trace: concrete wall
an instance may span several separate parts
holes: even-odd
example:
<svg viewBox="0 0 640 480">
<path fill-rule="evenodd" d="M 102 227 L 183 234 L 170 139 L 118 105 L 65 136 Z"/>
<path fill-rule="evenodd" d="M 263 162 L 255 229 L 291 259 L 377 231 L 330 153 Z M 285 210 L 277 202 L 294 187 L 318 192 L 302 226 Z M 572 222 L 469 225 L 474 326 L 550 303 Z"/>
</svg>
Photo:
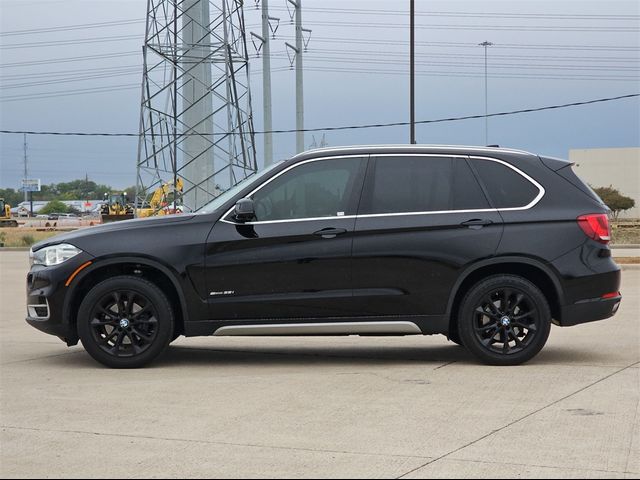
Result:
<svg viewBox="0 0 640 480">
<path fill-rule="evenodd" d="M 631 197 L 636 201 L 636 207 L 620 214 L 620 218 L 640 218 L 640 147 L 627 148 L 577 149 L 569 151 L 569 160 L 575 163 L 574 172 L 593 187 L 601 187 L 612 186 L 620 191 L 623 195 Z"/>
</svg>

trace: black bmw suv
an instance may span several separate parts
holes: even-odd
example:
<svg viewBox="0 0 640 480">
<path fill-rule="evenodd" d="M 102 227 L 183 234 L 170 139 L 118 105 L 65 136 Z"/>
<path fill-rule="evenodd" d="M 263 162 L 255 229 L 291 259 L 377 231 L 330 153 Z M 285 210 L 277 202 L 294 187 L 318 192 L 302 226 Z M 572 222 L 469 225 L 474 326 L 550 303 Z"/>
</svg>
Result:
<svg viewBox="0 0 640 480">
<path fill-rule="evenodd" d="M 515 365 L 529 360 L 542 350 L 553 323 L 563 327 L 612 317 L 620 303 L 620 270 L 611 257 L 607 206 L 573 173 L 570 163 L 511 149 L 437 146 L 373 146 L 314 150 L 295 156 L 250 177 L 193 214 L 124 221 L 58 236 L 35 245 L 30 253 L 32 266 L 27 279 L 27 323 L 74 346 L 80 340 L 91 357 L 110 367 L 139 367 L 158 357 L 177 336 L 236 335 L 444 335 L 490 365 Z"/>
</svg>

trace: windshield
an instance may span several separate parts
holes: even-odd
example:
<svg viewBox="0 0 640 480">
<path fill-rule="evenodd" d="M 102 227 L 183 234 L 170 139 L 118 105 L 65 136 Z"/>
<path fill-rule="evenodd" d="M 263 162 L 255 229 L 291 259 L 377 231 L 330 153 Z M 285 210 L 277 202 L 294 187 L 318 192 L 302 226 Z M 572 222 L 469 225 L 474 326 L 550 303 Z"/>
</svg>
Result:
<svg viewBox="0 0 640 480">
<path fill-rule="evenodd" d="M 282 163 L 281 161 L 247 177 L 231 188 L 218 196 L 213 200 L 193 213 L 200 214 L 206 214 L 211 213 L 218 209 L 237 194 L 240 191 L 246 187 L 257 183 L 269 172 Z"/>
</svg>

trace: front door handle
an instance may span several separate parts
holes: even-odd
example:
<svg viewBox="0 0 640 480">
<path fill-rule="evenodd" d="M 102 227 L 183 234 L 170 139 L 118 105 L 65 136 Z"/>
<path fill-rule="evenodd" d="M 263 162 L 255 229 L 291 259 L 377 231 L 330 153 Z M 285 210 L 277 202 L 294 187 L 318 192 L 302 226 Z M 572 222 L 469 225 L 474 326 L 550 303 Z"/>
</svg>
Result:
<svg viewBox="0 0 640 480">
<path fill-rule="evenodd" d="M 485 219 L 472 219 L 461 223 L 462 226 L 465 226 L 471 229 L 480 229 L 493 223 L 491 220 Z"/>
<path fill-rule="evenodd" d="M 330 239 L 334 238 L 339 235 L 346 233 L 347 231 L 346 229 L 338 228 L 334 228 L 328 227 L 330 228 L 325 228 L 318 231 L 314 232 L 314 235 L 319 236 L 320 236 L 325 239 Z"/>
</svg>

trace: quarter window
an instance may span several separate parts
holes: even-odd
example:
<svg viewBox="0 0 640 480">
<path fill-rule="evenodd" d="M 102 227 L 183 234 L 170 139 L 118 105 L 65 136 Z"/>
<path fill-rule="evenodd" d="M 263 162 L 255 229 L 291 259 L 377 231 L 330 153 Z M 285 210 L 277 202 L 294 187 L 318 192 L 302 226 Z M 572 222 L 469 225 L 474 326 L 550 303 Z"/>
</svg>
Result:
<svg viewBox="0 0 640 480">
<path fill-rule="evenodd" d="M 513 208 L 524 207 L 533 201 L 539 193 L 539 189 L 531 182 L 514 170 L 498 162 L 488 160 L 472 159 L 473 164 L 476 169 L 481 180 L 484 184 L 493 202 L 495 208 Z"/>
<path fill-rule="evenodd" d="M 487 199 L 464 158 L 420 156 L 376 157 L 373 172 L 367 182 L 360 213 L 367 214 L 402 213 L 479 209 L 490 208 Z"/>
<path fill-rule="evenodd" d="M 256 192 L 252 197 L 255 203 L 256 221 L 267 221 L 330 217 L 353 214 L 353 195 L 355 186 L 361 187 L 361 171 L 363 164 L 363 158 L 343 158 L 341 159 L 314 161 L 296 167 L 278 177 Z M 359 194 L 361 188 L 357 188 Z"/>
</svg>

